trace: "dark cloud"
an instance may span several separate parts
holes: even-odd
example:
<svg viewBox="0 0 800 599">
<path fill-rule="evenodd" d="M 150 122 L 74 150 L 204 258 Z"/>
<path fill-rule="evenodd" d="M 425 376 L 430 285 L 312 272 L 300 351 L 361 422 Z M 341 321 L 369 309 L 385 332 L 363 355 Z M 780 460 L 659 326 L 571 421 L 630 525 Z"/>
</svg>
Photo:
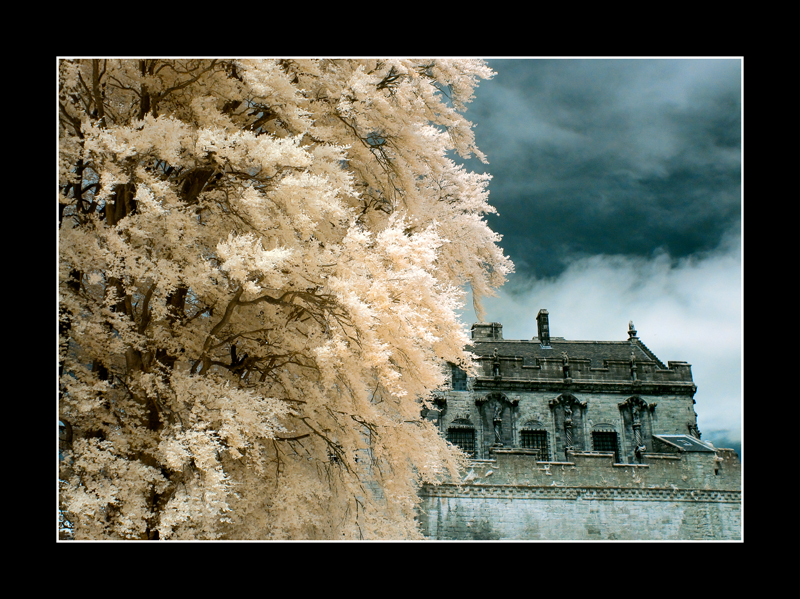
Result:
<svg viewBox="0 0 800 599">
<path fill-rule="evenodd" d="M 500 211 L 488 221 L 504 237 L 501 245 L 517 267 L 498 297 L 485 300 L 487 320 L 503 322 L 506 338 L 529 338 L 535 333 L 538 308 L 550 309 L 553 334 L 572 339 L 624 339 L 628 320 L 635 321 L 641 337 L 661 359 L 691 362 L 697 386 L 698 420 L 705 440 L 741 451 L 741 60 L 559 60 L 488 60 L 497 75 L 477 88 L 475 101 L 468 107 L 467 117 L 475 124 L 476 141 L 491 164 L 470 161 L 468 168 L 492 174 L 490 202 Z M 464 322 L 474 322 L 477 316 L 465 308 Z"/>
<path fill-rule="evenodd" d="M 491 161 L 487 167 L 472 161 L 469 168 L 491 172 L 491 201 L 501 214 L 490 218 L 490 225 L 504 236 L 503 247 L 517 265 L 516 286 L 527 280 L 560 275 L 574 259 L 600 254 L 651 257 L 664 251 L 675 260 L 717 247 L 725 235 L 740 228 L 740 133 L 741 89 L 739 60 L 489 60 L 498 76 L 480 86 L 467 114 L 474 123 L 478 145 Z"/>
</svg>

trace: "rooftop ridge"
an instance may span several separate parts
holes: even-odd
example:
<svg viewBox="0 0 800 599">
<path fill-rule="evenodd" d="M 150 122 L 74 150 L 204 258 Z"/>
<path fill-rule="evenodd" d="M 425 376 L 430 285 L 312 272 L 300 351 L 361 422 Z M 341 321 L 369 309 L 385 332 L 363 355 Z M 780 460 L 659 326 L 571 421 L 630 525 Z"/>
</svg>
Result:
<svg viewBox="0 0 800 599">
<path fill-rule="evenodd" d="M 648 347 L 637 337 L 636 342 L 647 352 L 662 369 L 668 369 L 655 354 L 652 350 Z"/>
</svg>

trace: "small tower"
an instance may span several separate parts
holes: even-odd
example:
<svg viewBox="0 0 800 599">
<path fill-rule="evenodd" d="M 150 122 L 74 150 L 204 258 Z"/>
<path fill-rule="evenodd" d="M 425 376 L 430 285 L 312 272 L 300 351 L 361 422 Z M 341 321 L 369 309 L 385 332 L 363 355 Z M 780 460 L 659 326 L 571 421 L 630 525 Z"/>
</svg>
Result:
<svg viewBox="0 0 800 599">
<path fill-rule="evenodd" d="M 538 336 L 540 344 L 544 348 L 550 348 L 549 319 L 549 312 L 545 309 L 540 309 L 540 310 L 536 318 L 538 327 Z"/>
</svg>

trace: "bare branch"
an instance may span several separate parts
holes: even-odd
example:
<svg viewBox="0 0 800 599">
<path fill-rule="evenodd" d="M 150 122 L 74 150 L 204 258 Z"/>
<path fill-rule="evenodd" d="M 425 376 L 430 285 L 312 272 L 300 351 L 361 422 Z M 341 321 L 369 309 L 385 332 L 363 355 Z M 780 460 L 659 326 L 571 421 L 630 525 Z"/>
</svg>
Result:
<svg viewBox="0 0 800 599">
<path fill-rule="evenodd" d="M 167 89 L 157 95 L 156 101 L 160 101 L 172 92 L 182 89 L 198 81 L 202 75 L 213 69 L 218 61 L 215 58 L 206 68 L 202 70 L 190 79 Z"/>
<path fill-rule="evenodd" d="M 105 123 L 104 102 L 100 88 L 100 82 L 102 75 L 99 71 L 99 65 L 100 61 L 97 59 L 92 59 L 92 80 L 93 88 L 92 90 L 98 119 L 100 123 L 101 127 L 105 127 Z M 105 72 L 105 64 L 104 66 L 103 73 Z"/>
</svg>

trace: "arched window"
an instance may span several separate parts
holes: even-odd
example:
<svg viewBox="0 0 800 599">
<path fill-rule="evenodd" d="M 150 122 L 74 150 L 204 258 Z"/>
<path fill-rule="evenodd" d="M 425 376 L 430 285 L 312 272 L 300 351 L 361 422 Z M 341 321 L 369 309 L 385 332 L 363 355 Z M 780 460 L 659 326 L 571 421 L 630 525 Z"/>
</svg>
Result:
<svg viewBox="0 0 800 599">
<path fill-rule="evenodd" d="M 550 461 L 550 455 L 547 431 L 542 423 L 535 420 L 527 422 L 520 430 L 520 444 L 522 448 L 535 449 L 539 449 L 539 461 Z"/>
<path fill-rule="evenodd" d="M 453 421 L 447 429 L 447 440 L 451 443 L 457 446 L 464 452 L 473 457 L 475 456 L 475 430 L 470 421 L 464 418 L 460 418 Z"/>
</svg>

